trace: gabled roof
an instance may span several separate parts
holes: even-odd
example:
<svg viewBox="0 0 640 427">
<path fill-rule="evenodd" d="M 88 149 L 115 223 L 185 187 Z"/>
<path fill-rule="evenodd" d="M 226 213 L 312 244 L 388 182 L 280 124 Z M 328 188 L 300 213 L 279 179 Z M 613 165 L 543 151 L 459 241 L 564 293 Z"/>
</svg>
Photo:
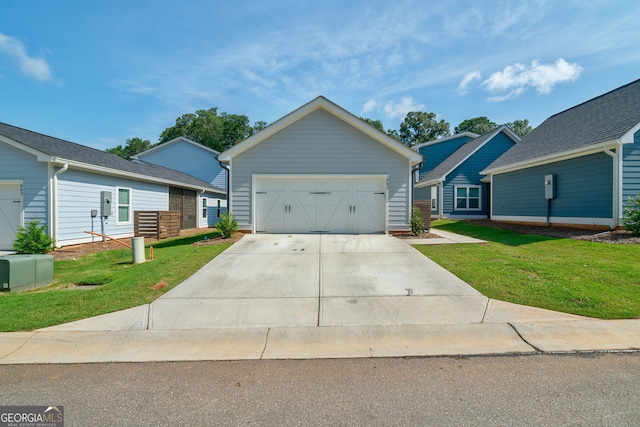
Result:
<svg viewBox="0 0 640 427">
<path fill-rule="evenodd" d="M 315 111 L 319 109 L 326 111 L 342 120 L 396 152 L 408 158 L 413 166 L 422 162 L 422 155 L 400 143 L 327 99 L 320 96 L 297 109 L 239 143 L 221 153 L 218 158 L 221 162 L 229 163 L 231 158 L 247 150 L 256 145 L 295 122 L 305 117 Z"/>
<path fill-rule="evenodd" d="M 422 178 L 419 182 L 414 185 L 418 188 L 430 185 L 438 181 L 444 181 L 446 176 L 468 159 L 488 142 L 497 135 L 502 132 L 510 138 L 516 143 L 520 141 L 519 137 L 504 124 L 491 131 L 464 144 L 432 170 Z"/>
<path fill-rule="evenodd" d="M 219 152 L 206 146 L 185 137 L 178 137 L 169 141 L 162 143 L 156 145 L 151 148 L 135 155 L 131 157 L 136 160 L 141 159 L 150 154 L 163 149 L 180 142 L 184 142 L 192 145 L 204 150 L 212 153 L 217 156 Z"/>
<path fill-rule="evenodd" d="M 453 140 L 457 139 L 461 137 L 469 137 L 473 139 L 479 137 L 480 135 L 473 132 L 466 131 L 464 132 L 458 133 L 450 136 L 434 140 L 429 141 L 414 145 L 412 148 L 417 151 L 421 148 L 432 145 Z"/>
<path fill-rule="evenodd" d="M 223 194 L 227 194 L 224 190 L 186 174 L 175 170 L 155 165 L 138 163 L 126 160 L 116 155 L 71 142 L 48 136 L 6 124 L 0 122 L 0 140 L 16 146 L 13 141 L 27 148 L 29 152 L 38 156 L 39 160 L 60 164 L 68 164 L 75 167 L 113 175 L 119 175 L 134 179 L 184 187 L 192 189 L 203 190 Z"/>
<path fill-rule="evenodd" d="M 633 135 L 640 127 L 640 79 L 549 117 L 518 144 L 494 161 L 483 173 L 492 173 L 502 169 L 524 167 L 535 162 L 540 162 L 609 145 L 632 142 Z"/>
</svg>

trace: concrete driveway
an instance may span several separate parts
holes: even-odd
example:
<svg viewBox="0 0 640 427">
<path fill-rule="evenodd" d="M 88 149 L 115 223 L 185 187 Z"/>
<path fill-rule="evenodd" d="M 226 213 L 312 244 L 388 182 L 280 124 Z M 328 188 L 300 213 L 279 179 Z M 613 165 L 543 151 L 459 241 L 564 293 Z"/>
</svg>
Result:
<svg viewBox="0 0 640 427">
<path fill-rule="evenodd" d="M 399 239 L 384 235 L 248 235 L 184 282 L 150 305 L 148 329 L 173 329 L 337 326 L 424 324 L 443 323 L 482 323 L 489 299 Z"/>
</svg>

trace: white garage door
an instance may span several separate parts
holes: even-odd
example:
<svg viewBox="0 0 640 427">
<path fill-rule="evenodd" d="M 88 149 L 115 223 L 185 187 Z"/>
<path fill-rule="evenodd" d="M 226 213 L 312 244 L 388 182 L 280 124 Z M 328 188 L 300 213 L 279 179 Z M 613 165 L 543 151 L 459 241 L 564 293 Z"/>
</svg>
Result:
<svg viewBox="0 0 640 427">
<path fill-rule="evenodd" d="M 261 177 L 256 179 L 254 195 L 255 199 L 256 232 L 261 233 L 384 233 L 386 221 L 386 179 L 382 177 L 335 178 L 327 177 L 303 177 L 281 178 Z"/>
<path fill-rule="evenodd" d="M 0 183 L 0 250 L 12 250 L 14 239 L 21 222 L 22 204 L 21 185 L 16 183 Z"/>
</svg>

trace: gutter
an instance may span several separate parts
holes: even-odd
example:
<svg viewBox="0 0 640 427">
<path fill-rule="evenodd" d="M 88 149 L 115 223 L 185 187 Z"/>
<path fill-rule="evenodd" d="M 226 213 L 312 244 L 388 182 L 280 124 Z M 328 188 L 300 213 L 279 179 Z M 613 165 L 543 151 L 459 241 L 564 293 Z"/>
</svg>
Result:
<svg viewBox="0 0 640 427">
<path fill-rule="evenodd" d="M 53 183 L 52 188 L 52 192 L 51 196 L 52 200 L 52 213 L 51 211 L 52 218 L 51 231 L 51 236 L 55 242 L 55 247 L 59 248 L 61 247 L 58 242 L 58 181 L 57 177 L 68 170 L 69 166 L 66 162 L 62 167 L 62 168 L 57 171 L 53 173 L 52 178 Z"/>
</svg>

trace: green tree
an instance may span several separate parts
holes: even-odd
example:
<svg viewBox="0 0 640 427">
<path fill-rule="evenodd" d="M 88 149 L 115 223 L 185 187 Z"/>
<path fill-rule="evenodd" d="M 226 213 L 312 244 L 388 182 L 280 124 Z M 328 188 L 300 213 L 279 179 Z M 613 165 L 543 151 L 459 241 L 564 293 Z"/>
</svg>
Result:
<svg viewBox="0 0 640 427">
<path fill-rule="evenodd" d="M 125 146 L 119 145 L 115 147 L 107 149 L 106 151 L 112 154 L 114 154 L 129 160 L 133 156 L 144 151 L 145 151 L 153 146 L 149 140 L 143 140 L 137 137 L 127 139 Z"/>
<path fill-rule="evenodd" d="M 465 132 L 472 132 L 477 134 L 482 135 L 496 128 L 498 125 L 494 122 L 490 120 L 485 116 L 481 116 L 473 118 L 464 120 L 459 125 L 454 128 L 454 134 Z"/>
<path fill-rule="evenodd" d="M 360 117 L 360 119 L 366 122 L 370 125 L 382 132 L 385 132 L 383 124 L 381 120 L 376 120 L 363 117 Z"/>
<path fill-rule="evenodd" d="M 448 136 L 450 135 L 450 124 L 444 120 L 438 121 L 436 113 L 430 112 L 409 112 L 400 126 L 398 134 L 400 142 L 410 147 L 420 143 L 429 141 Z"/>
<path fill-rule="evenodd" d="M 175 125 L 165 129 L 161 134 L 159 143 L 163 143 L 178 137 L 183 136 L 218 151 L 223 151 L 253 134 L 253 133 L 266 127 L 266 122 L 260 121 L 251 126 L 247 115 L 230 114 L 223 112 L 219 115 L 217 108 L 211 108 L 207 110 L 198 110 L 194 113 L 185 114 L 177 118 Z"/>
<path fill-rule="evenodd" d="M 507 126 L 523 139 L 528 134 L 534 129 L 530 125 L 528 119 L 517 119 L 512 122 L 507 122 L 505 125 Z"/>
</svg>

